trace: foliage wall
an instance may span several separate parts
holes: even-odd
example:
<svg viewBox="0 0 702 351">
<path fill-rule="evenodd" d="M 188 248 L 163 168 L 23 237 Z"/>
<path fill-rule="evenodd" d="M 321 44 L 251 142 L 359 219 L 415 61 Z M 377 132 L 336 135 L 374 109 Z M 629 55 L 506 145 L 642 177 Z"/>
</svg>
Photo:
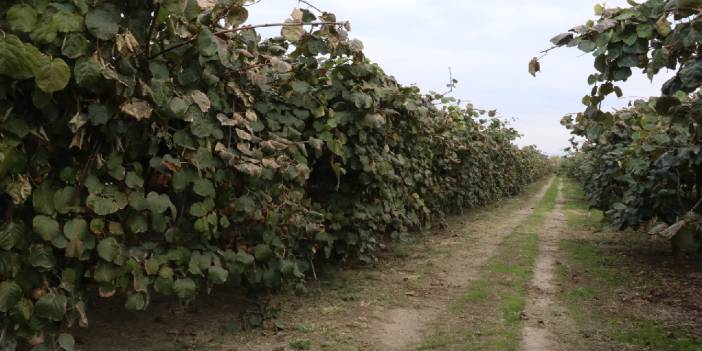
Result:
<svg viewBox="0 0 702 351">
<path fill-rule="evenodd" d="M 249 8 L 243 0 L 115 0 L 13 0 L 0 2 L 0 308 L 0 350 L 12 350 L 17 345 L 34 345 L 37 349 L 73 349 L 74 338 L 60 332 L 70 325 L 88 326 L 87 299 L 121 298 L 129 310 L 145 310 L 154 294 L 173 295 L 186 302 L 218 285 L 248 288 L 278 288 L 285 284 L 300 285 L 315 263 L 351 258 L 372 261 L 373 251 L 387 240 L 417 233 L 446 214 L 515 194 L 550 170 L 546 157 L 535 149 L 513 146 L 517 133 L 487 112 L 436 102 L 440 96 L 423 96 L 418 88 L 402 86 L 363 56 L 361 41 L 348 39 L 349 23 L 337 21 L 333 14 L 296 9 L 281 27 L 281 36 L 263 41 L 253 27 L 244 26 Z"/>
<path fill-rule="evenodd" d="M 565 166 L 584 183 L 592 206 L 604 210 L 612 223 L 622 228 L 636 228 L 652 219 L 671 225 L 692 210 L 698 212 L 702 186 L 702 102 L 699 97 L 699 88 L 702 83 L 702 61 L 700 57 L 700 44 L 702 40 L 702 0 L 651 0 L 641 3 L 629 1 L 630 8 L 606 8 L 600 5 L 594 7 L 598 18 L 552 39 L 553 45 L 576 47 L 581 51 L 593 54 L 595 72 L 587 79 L 593 91 L 582 99 L 587 108 L 583 113 L 565 117 L 561 122 L 583 141 L 578 153 L 565 162 Z M 621 97 L 626 94 L 618 84 L 625 81 L 638 70 L 652 78 L 662 72 L 673 73 L 673 77 L 662 86 L 660 96 L 632 101 L 628 108 L 615 111 L 602 111 L 602 103 L 607 96 L 614 95 Z"/>
</svg>

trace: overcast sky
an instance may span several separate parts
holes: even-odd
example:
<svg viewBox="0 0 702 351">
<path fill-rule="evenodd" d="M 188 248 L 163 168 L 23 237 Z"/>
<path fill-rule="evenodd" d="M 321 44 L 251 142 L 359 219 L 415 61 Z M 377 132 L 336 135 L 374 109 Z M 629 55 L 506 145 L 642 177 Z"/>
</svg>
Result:
<svg viewBox="0 0 702 351">
<path fill-rule="evenodd" d="M 589 74 L 594 72 L 592 56 L 583 54 L 575 48 L 563 48 L 553 51 L 541 61 L 542 71 L 535 79 L 527 71 L 528 61 L 550 45 L 549 38 L 594 18 L 593 7 L 595 0 L 443 0 L 311 0 L 312 4 L 324 10 L 335 13 L 339 20 L 350 20 L 352 24 L 351 36 L 363 42 L 367 56 L 404 84 L 416 84 L 424 91 L 445 91 L 448 78 L 448 67 L 452 68 L 454 78 L 460 80 L 453 96 L 470 101 L 479 108 L 496 109 L 503 116 L 516 119 L 513 124 L 524 136 L 517 142 L 521 145 L 536 145 L 548 154 L 560 154 L 569 144 L 569 133 L 558 123 L 563 115 L 584 110 L 580 100 L 590 89 L 586 81 Z M 298 4 L 297 0 L 263 0 L 250 8 L 249 23 L 257 24 L 283 21 Z M 608 107 L 624 107 L 632 97 L 648 97 L 657 93 L 663 79 L 657 79 L 652 85 L 639 70 L 623 86 L 625 96 L 621 99 L 609 98 Z M 626 0 L 609 0 L 607 6 L 626 6 Z M 262 32 L 269 35 L 274 32 Z"/>
</svg>

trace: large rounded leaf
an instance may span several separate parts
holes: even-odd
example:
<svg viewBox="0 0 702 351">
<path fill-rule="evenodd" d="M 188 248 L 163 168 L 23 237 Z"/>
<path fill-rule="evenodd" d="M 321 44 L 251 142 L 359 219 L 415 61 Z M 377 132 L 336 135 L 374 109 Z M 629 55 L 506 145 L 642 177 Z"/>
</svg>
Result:
<svg viewBox="0 0 702 351">
<path fill-rule="evenodd" d="M 25 226 L 23 222 L 19 221 L 8 221 L 1 225 L 0 226 L 0 248 L 5 250 L 9 250 L 13 248 L 21 239 L 25 232 Z"/>
<path fill-rule="evenodd" d="M 184 279 L 179 279 L 174 282 L 173 286 L 173 290 L 175 294 L 179 299 L 187 301 L 192 299 L 195 295 L 196 291 L 196 287 L 195 283 L 192 279 L 188 278 L 182 278 Z"/>
<path fill-rule="evenodd" d="M 6 18 L 10 26 L 10 29 L 17 32 L 23 32 L 28 33 L 34 30 L 37 23 L 37 13 L 32 6 L 25 4 L 18 4 L 9 8 L 6 13 Z"/>
<path fill-rule="evenodd" d="M 70 79 L 70 70 L 67 64 L 61 59 L 55 59 L 48 64 L 40 68 L 36 75 L 35 79 L 38 87 L 43 91 L 47 93 L 50 93 L 62 90 L 66 87 Z"/>
<path fill-rule="evenodd" d="M 67 302 L 67 298 L 63 295 L 51 293 L 42 297 L 35 305 L 34 311 L 38 317 L 58 322 L 62 321 L 66 312 Z"/>
<path fill-rule="evenodd" d="M 97 247 L 99 257 L 109 262 L 115 262 L 119 257 L 121 253 L 121 246 L 119 242 L 114 238 L 107 238 L 102 240 L 101 240 Z"/>
<path fill-rule="evenodd" d="M 110 40 L 118 33 L 119 29 L 120 14 L 118 9 L 114 5 L 107 3 L 98 8 L 93 9 L 86 15 L 85 24 L 89 32 L 98 39 L 105 40 Z"/>
<path fill-rule="evenodd" d="M 0 312 L 7 312 L 12 308 L 19 302 L 22 297 L 23 293 L 21 288 L 16 282 L 12 281 L 6 281 L 1 283 L 0 284 Z"/>
<path fill-rule="evenodd" d="M 29 253 L 28 262 L 34 267 L 45 270 L 49 270 L 55 266 L 57 262 L 53 252 L 52 248 L 48 246 L 40 244 L 34 244 L 29 249 Z"/>
<path fill-rule="evenodd" d="M 60 234 L 60 226 L 58 222 L 52 218 L 44 215 L 36 215 L 33 220 L 33 231 L 40 236 L 43 240 L 47 241 L 51 241 Z"/>
</svg>

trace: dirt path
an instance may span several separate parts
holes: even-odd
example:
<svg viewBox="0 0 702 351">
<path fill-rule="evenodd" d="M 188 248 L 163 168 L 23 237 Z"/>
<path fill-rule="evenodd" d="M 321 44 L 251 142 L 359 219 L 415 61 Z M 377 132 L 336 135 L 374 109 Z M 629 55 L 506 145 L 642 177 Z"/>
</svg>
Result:
<svg viewBox="0 0 702 351">
<path fill-rule="evenodd" d="M 106 328 L 91 329 L 80 336 L 81 350 L 90 350 L 99 345 L 101 350 L 151 350 L 166 351 L 205 350 L 210 351 L 229 350 L 263 351 L 306 350 L 363 351 L 380 350 L 415 350 L 444 318 L 459 318 L 454 322 L 461 323 L 460 317 L 446 315 L 454 298 L 466 291 L 480 274 L 486 264 L 497 252 L 504 239 L 531 214 L 555 179 L 532 186 L 528 192 L 495 205 L 470 211 L 465 215 L 451 219 L 447 229 L 431 234 L 421 244 L 399 245 L 388 251 L 374 268 L 332 269 L 321 273 L 320 281 L 304 296 L 281 294 L 273 296 L 269 303 L 272 307 L 261 316 L 265 319 L 263 328 L 242 332 L 231 327 L 248 308 L 239 295 L 222 292 L 184 310 L 165 305 L 149 308 L 150 318 L 123 314 L 118 317 L 129 327 L 124 329 Z M 116 317 L 110 309 L 104 315 Z M 98 319 L 94 325 L 103 325 Z M 103 342 L 112 339 L 115 344 Z"/>
<path fill-rule="evenodd" d="M 539 255 L 534 268 L 534 274 L 531 284 L 525 312 L 526 321 L 522 331 L 521 350 L 526 351 L 551 351 L 568 349 L 564 345 L 565 333 L 575 330 L 574 323 L 569 317 L 566 308 L 558 303 L 556 297 L 558 290 L 555 282 L 556 258 L 558 251 L 558 242 L 567 228 L 565 216 L 562 212 L 564 201 L 562 182 L 559 186 L 559 193 L 554 210 L 547 216 L 543 228 L 540 233 Z"/>
<path fill-rule="evenodd" d="M 505 237 L 522 221 L 530 214 L 536 204 L 542 199 L 553 180 L 552 178 L 542 189 L 515 208 L 508 211 L 502 211 L 497 217 L 487 218 L 476 221 L 464 221 L 452 238 L 438 238 L 429 245 L 446 248 L 451 251 L 450 259 L 435 259 L 431 261 L 436 268 L 430 273 L 435 278 L 428 282 L 422 303 L 410 308 L 406 307 L 377 311 L 376 320 L 369 328 L 373 340 L 385 350 L 404 350 L 418 345 L 426 335 L 433 322 L 460 291 L 465 291 L 472 281 L 478 277 L 481 269 L 494 254 Z"/>
</svg>

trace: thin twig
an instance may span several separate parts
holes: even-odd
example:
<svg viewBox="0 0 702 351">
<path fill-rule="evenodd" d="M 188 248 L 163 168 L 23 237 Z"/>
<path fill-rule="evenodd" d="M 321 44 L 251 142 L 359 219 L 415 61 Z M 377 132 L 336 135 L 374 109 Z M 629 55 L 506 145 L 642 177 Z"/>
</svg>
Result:
<svg viewBox="0 0 702 351">
<path fill-rule="evenodd" d="M 312 270 L 314 280 L 317 281 L 318 281 L 318 279 L 314 263 L 312 258 L 309 258 L 310 265 Z"/>
<path fill-rule="evenodd" d="M 147 39 L 145 43 L 145 51 L 147 56 L 150 54 L 151 40 L 156 23 L 156 20 L 161 6 L 159 3 L 153 10 L 153 15 L 147 36 Z"/>
<path fill-rule="evenodd" d="M 286 22 L 288 23 L 273 23 L 257 25 L 247 25 L 235 28 L 224 30 L 218 31 L 212 34 L 217 36 L 221 36 L 225 34 L 237 32 L 245 30 L 269 27 L 288 27 L 306 25 L 314 26 L 323 25 L 344 25 L 348 22 L 322 22 L 300 23 Z M 199 34 L 195 34 L 194 36 L 183 42 L 170 47 L 156 54 L 152 55 L 149 59 L 155 58 L 168 52 L 189 44 L 193 42 L 197 39 Z"/>
<path fill-rule="evenodd" d="M 448 67 L 449 73 L 449 84 L 446 86 L 450 89 L 448 91 L 442 94 L 439 94 L 443 97 L 444 97 L 449 94 L 452 93 L 456 85 L 454 82 L 454 80 L 452 74 L 452 68 L 450 67 Z"/>
<path fill-rule="evenodd" d="M 102 143 L 99 140 L 94 146 L 93 152 L 90 154 L 89 158 L 85 164 L 77 183 L 75 184 L 73 192 L 71 198 L 71 204 L 77 200 L 80 193 L 82 187 L 88 175 L 94 161 L 100 148 Z"/>
<path fill-rule="evenodd" d="M 549 52 L 555 49 L 561 47 L 557 45 L 555 45 L 550 48 L 542 51 L 539 53 L 543 54 L 537 59 L 539 60 L 546 56 Z"/>
</svg>

